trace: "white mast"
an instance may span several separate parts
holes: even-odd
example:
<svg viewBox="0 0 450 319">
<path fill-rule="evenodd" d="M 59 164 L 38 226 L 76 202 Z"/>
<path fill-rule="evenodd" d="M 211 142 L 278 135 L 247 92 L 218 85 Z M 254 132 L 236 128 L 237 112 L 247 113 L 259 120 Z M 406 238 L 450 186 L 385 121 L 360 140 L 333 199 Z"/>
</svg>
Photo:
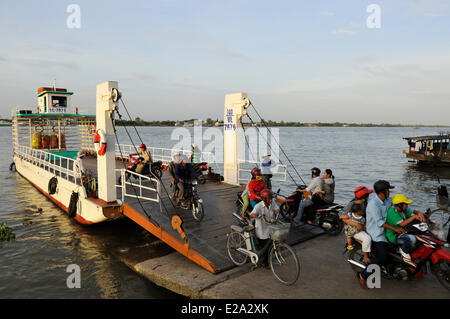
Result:
<svg viewBox="0 0 450 319">
<path fill-rule="evenodd" d="M 242 152 L 242 140 L 243 136 L 242 127 L 240 121 L 241 117 L 246 114 L 246 110 L 250 104 L 246 93 L 237 93 L 233 94 L 227 94 L 225 97 L 224 122 L 224 182 L 235 185 L 239 185 L 239 176 L 238 172 L 239 168 L 239 164 L 238 160 L 242 158 L 241 154 Z"/>
<path fill-rule="evenodd" d="M 97 85 L 96 94 L 96 124 L 97 130 L 103 131 L 106 144 L 106 151 L 105 155 L 101 155 L 97 154 L 98 186 L 98 198 L 108 202 L 112 202 L 116 201 L 115 176 L 115 139 L 114 130 L 112 122 L 113 115 L 113 111 L 116 107 L 116 103 L 113 100 L 112 89 L 118 89 L 118 82 L 114 81 L 107 81 Z"/>
</svg>

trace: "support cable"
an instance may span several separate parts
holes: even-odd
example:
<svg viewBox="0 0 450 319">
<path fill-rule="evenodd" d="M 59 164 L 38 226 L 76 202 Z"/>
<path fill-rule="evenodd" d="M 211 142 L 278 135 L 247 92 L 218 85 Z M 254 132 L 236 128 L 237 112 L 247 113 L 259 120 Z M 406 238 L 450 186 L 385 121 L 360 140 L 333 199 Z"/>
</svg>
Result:
<svg viewBox="0 0 450 319">
<path fill-rule="evenodd" d="M 133 184 L 134 183 L 129 184 L 132 186 L 133 190 L 138 201 L 141 207 L 146 215 L 150 220 L 154 221 L 160 226 L 147 212 L 144 207 L 139 198 L 136 190 Z M 113 124 L 114 132 L 115 136 L 119 150 L 120 155 L 122 159 L 125 158 L 123 155 L 118 138 L 117 133 L 116 134 L 117 130 L 113 120 L 112 122 Z M 170 215 L 163 201 L 161 194 L 157 191 L 158 195 L 160 198 L 160 202 L 162 205 L 168 218 L 170 219 Z M 133 145 L 135 145 L 134 144 L 131 137 L 126 128 L 125 129 L 126 131 Z M 122 118 L 121 114 L 120 114 L 117 109 L 116 111 L 120 119 Z M 125 163 L 123 162 L 124 169 L 127 170 Z M 159 184 L 163 184 L 161 180 Z M 151 174 L 156 178 L 153 173 Z M 151 173 L 151 169 L 150 167 L 150 171 Z M 164 184 L 163 187 L 165 189 Z"/>
<path fill-rule="evenodd" d="M 124 128 L 129 138 L 131 143 L 135 150 L 137 154 L 138 152 L 136 146 L 128 130 L 124 124 Z M 131 121 L 133 121 L 132 120 L 131 116 L 126 107 L 123 101 L 123 99 L 121 96 L 120 100 L 122 103 L 127 114 Z M 170 218 L 168 211 L 162 199 L 162 198 L 161 194 L 157 194 L 159 195 L 161 199 L 161 203 L 165 210 L 168 217 Z M 170 196 L 162 180 L 160 180 L 160 183 L 165 192 L 168 197 L 169 198 L 171 197 Z M 140 135 L 139 134 L 135 125 L 132 125 L 136 131 L 137 135 L 141 142 L 141 144 L 144 144 Z M 156 175 L 151 171 L 151 167 L 150 165 L 149 171 L 152 176 L 156 179 L 158 179 Z M 122 119 L 122 116 L 118 110 L 117 108 L 116 111 L 120 119 Z M 171 203 L 173 208 L 175 209 L 175 206 L 171 200 L 170 203 Z M 123 159 L 123 155 L 121 154 L 121 155 Z M 119 145 L 119 149 L 120 151 L 120 147 Z"/>
<path fill-rule="evenodd" d="M 296 173 L 297 175 L 303 183 L 304 184 L 306 184 L 297 170 L 283 149 L 280 144 L 273 135 L 263 119 L 260 115 L 256 109 L 256 108 L 252 102 L 250 100 L 250 104 L 253 108 L 260 119 L 261 123 L 263 123 L 264 127 L 269 131 L 269 133 L 278 146 Z"/>
<path fill-rule="evenodd" d="M 258 127 L 251 117 L 250 117 L 248 113 L 247 112 L 247 117 L 249 118 L 253 125 L 254 123 L 256 128 L 258 132 L 258 133 L 265 141 L 271 151 L 273 150 L 268 142 L 260 132 L 259 128 Z M 292 180 L 294 184 L 298 186 L 297 182 L 295 180 L 287 168 L 286 166 L 286 171 L 289 176 Z M 282 165 L 284 165 L 281 160 L 280 158 L 279 161 Z M 304 184 L 304 182 L 303 179 L 300 176 L 300 178 Z"/>
</svg>

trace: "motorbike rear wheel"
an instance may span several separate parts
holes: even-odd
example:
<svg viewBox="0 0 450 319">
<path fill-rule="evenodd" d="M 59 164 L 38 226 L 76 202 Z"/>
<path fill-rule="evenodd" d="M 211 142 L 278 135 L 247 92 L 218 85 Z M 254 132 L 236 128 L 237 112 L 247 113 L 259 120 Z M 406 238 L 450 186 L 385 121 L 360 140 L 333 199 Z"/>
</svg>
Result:
<svg viewBox="0 0 450 319">
<path fill-rule="evenodd" d="M 331 212 L 325 221 L 331 224 L 331 228 L 326 228 L 322 227 L 326 233 L 330 235 L 335 236 L 341 233 L 343 229 L 343 223 L 338 214 L 334 212 Z"/>
<path fill-rule="evenodd" d="M 280 212 L 282 216 L 286 221 L 290 221 L 296 216 L 296 212 L 294 212 L 285 204 L 287 203 L 282 203 L 280 207 Z"/>
<path fill-rule="evenodd" d="M 206 182 L 206 178 L 201 174 L 197 177 L 198 183 L 203 184 Z"/>
<path fill-rule="evenodd" d="M 431 265 L 431 270 L 441 284 L 449 291 L 450 291 L 450 261 L 441 260 L 437 263 Z"/>
<path fill-rule="evenodd" d="M 364 264 L 364 255 L 362 251 L 362 248 L 360 244 L 353 244 L 354 248 L 350 251 L 348 258 L 350 260 L 352 260 L 362 264 Z M 365 270 L 351 263 L 350 264 L 350 265 L 354 272 L 355 272 L 357 273 L 362 271 Z"/>
<path fill-rule="evenodd" d="M 163 173 L 161 169 L 159 168 L 154 168 L 152 171 L 153 174 L 159 179 L 161 179 Z"/>
</svg>

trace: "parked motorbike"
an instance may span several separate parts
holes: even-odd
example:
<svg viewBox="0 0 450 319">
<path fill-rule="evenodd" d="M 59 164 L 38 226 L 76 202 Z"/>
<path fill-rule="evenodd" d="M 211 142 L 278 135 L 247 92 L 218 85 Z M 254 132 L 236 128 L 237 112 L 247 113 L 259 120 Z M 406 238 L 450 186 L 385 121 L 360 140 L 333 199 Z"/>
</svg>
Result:
<svg viewBox="0 0 450 319">
<path fill-rule="evenodd" d="M 197 180 L 192 180 L 194 181 L 184 183 L 184 195 L 182 201 L 181 199 L 181 204 L 180 208 L 188 210 L 192 210 L 192 213 L 195 220 L 199 222 L 204 218 L 204 212 L 203 201 L 200 197 L 198 193 L 198 184 Z M 176 188 L 175 193 L 175 198 L 179 197 L 178 196 L 179 190 L 180 189 Z"/>
<path fill-rule="evenodd" d="M 197 175 L 197 179 L 200 184 L 204 184 L 206 182 L 206 178 L 203 172 L 207 171 L 207 162 L 202 162 L 198 163 L 193 163 L 192 166 Z"/>
<path fill-rule="evenodd" d="M 334 203 L 332 204 L 314 204 L 306 208 L 302 217 L 302 221 L 305 222 L 310 221 L 313 226 L 320 226 L 328 235 L 338 235 L 343 230 L 343 223 L 339 217 L 339 212 L 345 207 Z M 285 202 L 280 207 L 280 212 L 284 219 L 290 221 L 296 217 L 300 203 L 304 200 L 303 192 L 299 191 L 306 188 L 306 185 L 301 185 L 289 196 L 278 195 L 285 198 Z"/>
<path fill-rule="evenodd" d="M 432 272 L 441 284 L 450 291 L 450 254 L 441 247 L 445 246 L 449 246 L 436 238 L 428 229 L 427 223 L 416 222 L 405 227 L 407 233 L 415 235 L 417 239 L 417 248 L 410 254 L 413 262 L 416 266 L 406 263 L 398 252 L 398 246 L 388 243 L 388 257 L 385 266 L 382 267 L 382 277 L 389 279 L 407 280 L 415 277 L 422 278 L 427 271 L 427 264 L 429 264 Z M 350 265 L 355 272 L 359 272 L 367 268 L 363 261 L 363 254 L 360 241 L 354 240 L 355 244 L 353 250 L 350 251 L 348 258 Z"/>
</svg>

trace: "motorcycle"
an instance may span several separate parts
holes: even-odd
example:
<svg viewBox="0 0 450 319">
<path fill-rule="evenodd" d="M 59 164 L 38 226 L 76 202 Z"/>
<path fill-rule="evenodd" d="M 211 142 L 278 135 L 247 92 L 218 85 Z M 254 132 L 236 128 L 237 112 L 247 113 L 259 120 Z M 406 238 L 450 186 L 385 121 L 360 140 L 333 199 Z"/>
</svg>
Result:
<svg viewBox="0 0 450 319">
<path fill-rule="evenodd" d="M 184 183 L 184 195 L 182 201 L 181 199 L 181 204 L 180 208 L 187 210 L 191 209 L 194 218 L 198 223 L 202 220 L 204 216 L 204 212 L 203 201 L 200 197 L 198 193 L 198 184 L 197 180 L 192 180 L 194 181 Z M 179 191 L 178 186 L 175 191 L 175 198 L 177 198 Z"/>
<path fill-rule="evenodd" d="M 342 205 L 334 204 L 328 204 L 322 203 L 318 204 L 314 203 L 313 205 L 306 208 L 302 217 L 302 221 L 305 222 L 310 221 L 311 225 L 321 227 L 328 235 L 338 235 L 343 230 L 343 223 L 339 217 L 339 212 L 344 208 Z M 300 190 L 306 189 L 306 185 L 299 185 L 295 191 L 289 196 L 278 195 L 285 198 L 285 202 L 280 206 L 280 212 L 285 220 L 290 221 L 296 217 L 300 203 L 304 198 L 303 194 Z"/>
<path fill-rule="evenodd" d="M 206 162 L 201 162 L 199 163 L 193 163 L 192 166 L 197 175 L 197 179 L 200 184 L 204 184 L 206 182 L 206 178 L 203 172 L 208 170 Z"/>
<path fill-rule="evenodd" d="M 156 177 L 157 179 L 161 179 L 163 172 L 163 165 L 162 161 L 158 161 L 154 162 L 150 165 L 151 169 L 151 174 L 148 170 L 148 166 L 145 166 L 144 170 L 140 173 L 138 174 L 144 175 L 148 175 L 151 177 Z M 126 169 L 129 171 L 135 172 L 138 167 L 138 165 L 142 163 L 144 159 L 141 157 L 136 158 L 132 156 L 130 156 L 130 160 L 128 164 L 126 165 Z M 128 180 L 132 174 L 128 172 L 125 173 L 126 180 Z M 121 181 L 121 177 L 119 177 L 118 182 L 120 185 Z"/>
<path fill-rule="evenodd" d="M 422 278 L 427 271 L 427 264 L 429 264 L 432 272 L 441 284 L 450 291 L 450 254 L 442 248 L 444 246 L 449 247 L 447 244 L 437 239 L 428 229 L 428 223 L 412 223 L 405 227 L 407 233 L 415 235 L 417 240 L 417 248 L 410 254 L 413 264 L 405 262 L 398 251 L 398 246 L 388 243 L 388 257 L 385 265 L 381 267 L 381 273 L 384 278 L 390 279 L 407 280 L 413 278 Z M 363 261 L 363 254 L 360 242 L 354 239 L 355 244 L 353 250 L 349 250 L 348 261 L 355 272 L 359 272 L 365 269 L 366 265 Z"/>
</svg>

